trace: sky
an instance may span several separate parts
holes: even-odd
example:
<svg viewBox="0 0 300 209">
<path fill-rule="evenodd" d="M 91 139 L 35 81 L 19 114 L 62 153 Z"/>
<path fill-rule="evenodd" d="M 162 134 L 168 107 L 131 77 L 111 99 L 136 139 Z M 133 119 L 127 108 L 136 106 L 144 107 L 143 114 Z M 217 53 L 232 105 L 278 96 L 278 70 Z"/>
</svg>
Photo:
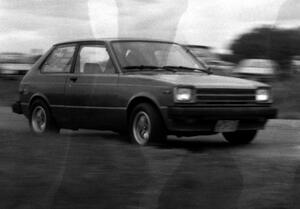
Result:
<svg viewBox="0 0 300 209">
<path fill-rule="evenodd" d="M 198 44 L 210 46 L 220 51 L 226 51 L 234 39 L 255 27 L 266 25 L 285 27 L 300 26 L 300 0 L 294 0 L 171 0 L 25 0 L 0 0 L 0 52 L 9 51 L 28 52 L 32 49 L 48 49 L 55 43 L 70 40 L 107 37 L 132 37 L 161 39 L 174 41 L 185 44 Z"/>
</svg>

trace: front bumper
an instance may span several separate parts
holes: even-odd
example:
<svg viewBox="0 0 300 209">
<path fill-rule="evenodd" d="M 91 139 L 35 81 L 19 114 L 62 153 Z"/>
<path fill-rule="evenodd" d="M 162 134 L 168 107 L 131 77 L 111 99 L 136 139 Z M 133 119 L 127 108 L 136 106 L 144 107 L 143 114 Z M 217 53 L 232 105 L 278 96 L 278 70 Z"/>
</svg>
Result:
<svg viewBox="0 0 300 209">
<path fill-rule="evenodd" d="M 172 107 L 168 109 L 168 115 L 170 118 L 183 117 L 198 117 L 202 119 L 242 119 L 259 118 L 263 118 L 268 119 L 275 118 L 277 114 L 277 110 L 276 108 L 266 107 L 227 107 L 229 108 L 219 107 L 221 108 L 215 107 L 211 108 L 207 107 L 206 108 L 198 107 L 193 108 L 189 107 Z"/>
<path fill-rule="evenodd" d="M 206 107 L 170 107 L 167 111 L 167 116 L 166 125 L 169 131 L 174 132 L 179 132 L 183 131 L 192 132 L 214 132 L 216 124 L 219 120 L 237 120 L 239 124 L 237 130 L 252 130 L 263 129 L 268 119 L 276 118 L 277 113 L 277 109 L 270 107 Z"/>
<path fill-rule="evenodd" d="M 12 111 L 17 114 L 23 114 L 23 113 L 20 101 L 15 102 L 12 106 Z"/>
</svg>

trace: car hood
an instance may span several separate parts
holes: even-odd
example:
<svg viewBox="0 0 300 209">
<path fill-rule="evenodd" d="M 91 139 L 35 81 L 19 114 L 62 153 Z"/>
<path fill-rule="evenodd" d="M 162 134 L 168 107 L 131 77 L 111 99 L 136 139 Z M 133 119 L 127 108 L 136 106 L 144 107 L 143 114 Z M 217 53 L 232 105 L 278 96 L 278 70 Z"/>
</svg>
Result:
<svg viewBox="0 0 300 209">
<path fill-rule="evenodd" d="M 230 77 L 213 75 L 200 74 L 196 73 L 198 74 L 171 74 L 173 75 L 167 74 L 153 75 L 153 79 L 160 81 L 166 82 L 175 85 L 184 85 L 193 86 L 201 88 L 212 88 L 210 87 L 219 88 L 239 88 L 250 89 L 260 87 L 267 87 L 268 85 L 259 82 L 242 79 Z"/>
</svg>

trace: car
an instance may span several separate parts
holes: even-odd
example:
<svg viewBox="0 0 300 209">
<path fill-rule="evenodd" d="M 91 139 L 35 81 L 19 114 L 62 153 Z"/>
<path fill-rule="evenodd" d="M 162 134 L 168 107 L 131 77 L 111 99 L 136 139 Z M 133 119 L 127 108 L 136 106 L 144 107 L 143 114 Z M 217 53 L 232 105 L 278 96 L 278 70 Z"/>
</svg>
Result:
<svg viewBox="0 0 300 209">
<path fill-rule="evenodd" d="M 296 55 L 298 56 L 293 56 L 292 58 L 291 67 L 293 72 L 298 73 L 300 72 L 300 55 Z"/>
<path fill-rule="evenodd" d="M 111 130 L 127 136 L 133 142 L 139 145 L 143 145 L 166 141 L 167 135 L 186 136 L 208 135 L 222 133 L 227 141 L 234 144 L 244 144 L 252 142 L 259 129 L 263 129 L 268 119 L 276 117 L 277 111 L 272 105 L 271 91 L 270 86 L 262 83 L 235 78 L 218 76 L 212 74 L 193 56 L 181 45 L 173 42 L 157 40 L 129 39 L 99 39 L 91 40 L 72 41 L 56 44 L 46 53 L 39 60 L 25 76 L 19 86 L 20 98 L 12 106 L 13 112 L 24 115 L 28 118 L 31 130 L 36 134 L 57 133 L 62 128 L 75 130 L 84 129 Z"/>
<path fill-rule="evenodd" d="M 14 76 L 23 75 L 27 73 L 31 68 L 33 64 L 37 59 L 38 57 L 27 54 L 11 52 L 6 52 L 8 53 L 0 53 L 0 76 Z"/>
<path fill-rule="evenodd" d="M 278 66 L 274 61 L 267 59 L 246 59 L 239 62 L 239 63 L 233 71 L 233 75 L 241 78 L 245 78 L 264 82 L 268 82 L 272 81 L 277 78 L 276 77 Z"/>
</svg>

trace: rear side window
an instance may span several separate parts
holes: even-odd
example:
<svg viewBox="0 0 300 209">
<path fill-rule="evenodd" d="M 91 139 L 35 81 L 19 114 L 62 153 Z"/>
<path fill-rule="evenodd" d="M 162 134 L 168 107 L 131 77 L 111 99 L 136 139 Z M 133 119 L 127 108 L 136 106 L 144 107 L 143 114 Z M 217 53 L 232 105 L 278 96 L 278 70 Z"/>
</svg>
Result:
<svg viewBox="0 0 300 209">
<path fill-rule="evenodd" d="M 74 54 L 75 48 L 75 46 L 63 46 L 55 48 L 47 59 L 42 66 L 41 71 L 41 72 L 50 73 L 66 73 L 70 72 L 72 60 Z"/>
<path fill-rule="evenodd" d="M 107 51 L 105 47 L 100 45 L 91 45 L 87 46 L 84 46 L 80 49 L 79 56 L 76 63 L 76 72 L 82 74 L 110 74 L 115 73 L 115 71 L 111 60 Z"/>
</svg>

